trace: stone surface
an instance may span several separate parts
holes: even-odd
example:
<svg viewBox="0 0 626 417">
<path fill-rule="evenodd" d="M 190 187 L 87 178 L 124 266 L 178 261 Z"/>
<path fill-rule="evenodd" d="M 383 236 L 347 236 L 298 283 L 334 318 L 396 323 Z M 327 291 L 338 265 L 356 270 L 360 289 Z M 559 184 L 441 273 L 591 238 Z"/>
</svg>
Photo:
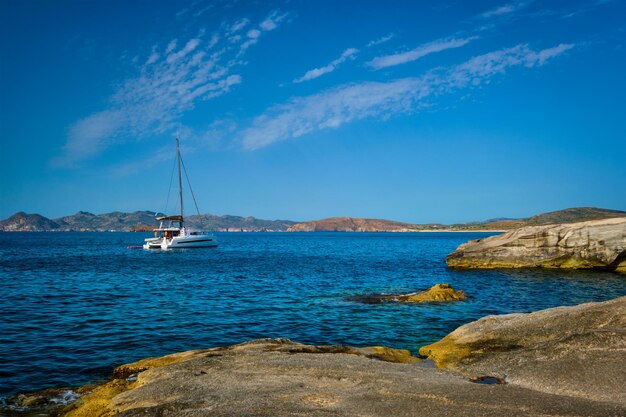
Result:
<svg viewBox="0 0 626 417">
<path fill-rule="evenodd" d="M 515 314 L 487 317 L 460 327 L 438 342 L 420 349 L 420 354 L 427 356 L 439 366 L 456 372 L 468 378 L 491 376 L 504 379 L 507 383 L 544 392 L 626 404 L 626 391 L 623 386 L 626 379 L 626 296 L 617 299 L 600 303 L 588 303 L 570 307 L 560 307 L 527 314 Z"/>
<path fill-rule="evenodd" d="M 626 217 L 566 224 L 523 227 L 497 236 L 471 241 L 461 245 L 445 259 L 450 267 L 478 268 L 512 268 L 535 267 L 583 269 L 605 269 L 626 272 Z"/>
<path fill-rule="evenodd" d="M 120 367 L 115 372 L 116 379 L 85 394 L 75 403 L 66 408 L 60 415 L 73 417 L 134 416 L 316 416 L 493 416 L 596 416 L 625 415 L 626 404 L 557 395 L 512 385 L 484 385 L 473 383 L 466 377 L 423 365 L 405 351 L 379 347 L 361 349 L 342 346 L 308 346 L 281 339 L 263 339 L 229 347 L 190 351 L 158 358 L 153 358 Z"/>
<path fill-rule="evenodd" d="M 393 296 L 389 296 L 385 297 L 385 300 L 390 301 L 396 301 L 410 303 L 448 302 L 453 301 L 461 301 L 466 300 L 466 295 L 464 291 L 458 290 L 454 290 L 450 284 L 436 284 L 428 290 L 416 293 Z"/>
</svg>

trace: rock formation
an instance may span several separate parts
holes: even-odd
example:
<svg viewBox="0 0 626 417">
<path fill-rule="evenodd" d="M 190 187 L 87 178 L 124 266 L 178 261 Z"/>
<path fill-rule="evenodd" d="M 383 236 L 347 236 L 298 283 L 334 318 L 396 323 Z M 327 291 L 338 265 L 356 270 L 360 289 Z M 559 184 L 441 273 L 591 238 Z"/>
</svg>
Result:
<svg viewBox="0 0 626 417">
<path fill-rule="evenodd" d="M 626 379 L 626 296 L 606 302 L 581 304 L 577 306 L 553 308 L 528 314 L 513 314 L 487 317 L 460 327 L 438 342 L 420 349 L 420 353 L 435 361 L 437 366 L 455 371 L 469 378 L 494 377 L 513 385 L 550 393 L 626 404 L 626 391 L 623 386 Z"/>
<path fill-rule="evenodd" d="M 454 290 L 450 284 L 436 284 L 428 290 L 417 293 L 406 294 L 394 296 L 388 296 L 384 297 L 384 300 L 391 301 L 396 301 L 410 303 L 448 302 L 453 301 L 461 301 L 466 299 L 466 295 L 464 291 L 460 290 Z"/>
<path fill-rule="evenodd" d="M 461 245 L 445 259 L 450 267 L 478 268 L 515 268 L 532 267 L 586 269 L 602 269 L 626 272 L 626 217 L 566 224 L 524 227 L 499 235 L 471 241 Z"/>
<path fill-rule="evenodd" d="M 65 417 L 144 416 L 220 416 L 247 415 L 275 417 L 299 415 L 304 416 L 479 416 L 487 415 L 530 416 L 590 416 L 623 415 L 626 411 L 626 404 L 597 401 L 542 392 L 542 387 L 527 389 L 512 385 L 486 385 L 476 384 L 461 376 L 422 365 L 404 351 L 383 348 L 361 349 L 338 346 L 306 346 L 283 339 L 264 339 L 224 348 L 217 348 L 187 352 L 141 361 L 118 368 L 113 381 L 98 387 L 61 412 Z M 591 381 L 604 386 L 608 383 L 597 378 Z"/>
</svg>

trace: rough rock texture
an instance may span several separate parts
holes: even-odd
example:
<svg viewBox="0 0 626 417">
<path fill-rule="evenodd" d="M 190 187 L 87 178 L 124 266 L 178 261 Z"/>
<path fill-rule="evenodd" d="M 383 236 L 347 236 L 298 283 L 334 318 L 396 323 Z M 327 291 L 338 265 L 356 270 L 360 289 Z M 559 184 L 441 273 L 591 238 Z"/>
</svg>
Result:
<svg viewBox="0 0 626 417">
<path fill-rule="evenodd" d="M 449 266 L 471 268 L 512 268 L 535 267 L 583 269 L 605 269 L 626 272 L 626 217 L 567 224 L 525 227 L 492 237 L 470 241 L 461 245 L 445 259 Z"/>
<path fill-rule="evenodd" d="M 383 299 L 390 301 L 396 301 L 410 303 L 419 303 L 440 302 L 459 301 L 466 300 L 466 295 L 464 291 L 458 290 L 454 290 L 450 284 L 436 284 L 428 290 L 417 293 L 406 294 L 394 296 L 388 296 Z"/>
<path fill-rule="evenodd" d="M 577 306 L 553 308 L 528 314 L 513 314 L 487 317 L 460 327 L 438 342 L 420 349 L 420 354 L 430 357 L 440 367 L 453 370 L 469 378 L 474 378 L 487 375 L 504 379 L 508 383 L 544 392 L 626 404 L 626 391 L 623 386 L 626 379 L 626 296 L 606 302 L 581 304 Z"/>
<path fill-rule="evenodd" d="M 541 384 L 529 389 L 513 385 L 484 385 L 472 383 L 465 377 L 423 365 L 405 351 L 379 347 L 359 349 L 342 346 L 308 346 L 281 339 L 263 339 L 229 347 L 193 351 L 144 360 L 117 368 L 114 380 L 95 389 L 64 410 L 61 415 L 69 417 L 136 416 L 383 416 L 589 416 L 617 416 L 626 414 L 626 403 L 593 400 L 572 396 L 564 396 L 543 392 Z M 594 378 L 588 382 L 605 387 L 614 381 Z"/>
</svg>

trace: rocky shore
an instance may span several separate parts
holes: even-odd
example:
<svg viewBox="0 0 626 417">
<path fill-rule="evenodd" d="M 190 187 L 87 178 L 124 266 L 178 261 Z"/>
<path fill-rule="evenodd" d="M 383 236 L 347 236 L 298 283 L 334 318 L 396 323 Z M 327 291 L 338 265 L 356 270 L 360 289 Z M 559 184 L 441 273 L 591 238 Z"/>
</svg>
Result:
<svg viewBox="0 0 626 417">
<path fill-rule="evenodd" d="M 114 379 L 103 385 L 76 390 L 83 394 L 77 401 L 57 412 L 66 417 L 139 416 L 409 416 L 626 416 L 626 398 L 623 388 L 626 372 L 626 296 L 611 301 L 550 309 L 528 314 L 489 316 L 459 328 L 438 342 L 422 348 L 420 353 L 431 360 L 421 360 L 407 351 L 382 347 L 360 348 L 341 346 L 313 346 L 296 343 L 286 339 L 261 339 L 233 346 L 183 352 L 158 358 L 150 358 L 118 367 L 114 372 Z"/>
<path fill-rule="evenodd" d="M 524 227 L 499 235 L 471 241 L 461 245 L 445 259 L 450 267 L 472 268 L 518 268 L 533 267 L 579 269 L 597 269 L 626 272 L 626 217 L 574 223 Z"/>
</svg>

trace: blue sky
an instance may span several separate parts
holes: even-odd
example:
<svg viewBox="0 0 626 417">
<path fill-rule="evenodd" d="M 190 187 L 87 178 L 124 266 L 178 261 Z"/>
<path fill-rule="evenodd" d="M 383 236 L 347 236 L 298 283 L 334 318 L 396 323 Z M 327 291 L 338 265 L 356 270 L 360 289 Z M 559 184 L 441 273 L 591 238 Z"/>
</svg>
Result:
<svg viewBox="0 0 626 417">
<path fill-rule="evenodd" d="M 626 50 L 626 4 L 619 0 L 439 2 L 213 1 L 0 1 L 0 125 L 1 149 L 0 218 L 21 210 L 56 217 L 82 210 L 95 212 L 174 209 L 174 199 L 165 204 L 174 160 L 174 136 L 182 138 L 183 154 L 201 212 L 299 220 L 338 216 L 373 217 L 420 223 L 473 221 L 496 217 L 520 217 L 573 206 L 595 206 L 626 210 Z"/>
</svg>

